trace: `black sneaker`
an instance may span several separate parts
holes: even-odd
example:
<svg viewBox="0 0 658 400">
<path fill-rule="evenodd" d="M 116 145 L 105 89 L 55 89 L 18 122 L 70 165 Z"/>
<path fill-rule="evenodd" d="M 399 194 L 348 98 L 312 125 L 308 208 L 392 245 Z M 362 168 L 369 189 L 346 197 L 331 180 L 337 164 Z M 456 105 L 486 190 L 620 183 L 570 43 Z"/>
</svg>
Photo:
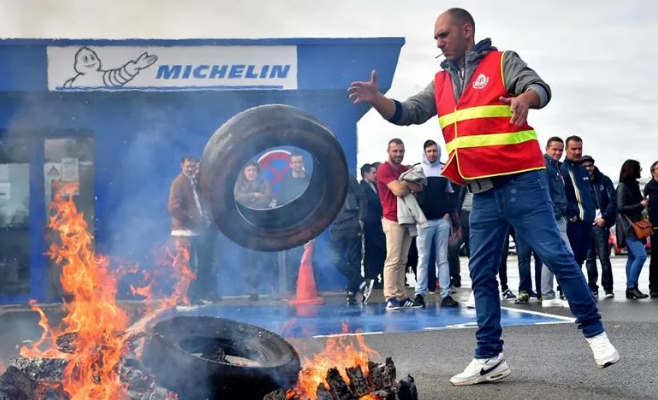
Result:
<svg viewBox="0 0 658 400">
<path fill-rule="evenodd" d="M 416 295 L 413 302 L 414 306 L 413 308 L 426 308 L 426 304 L 422 295 L 418 294 L 419 295 Z"/>
<path fill-rule="evenodd" d="M 458 306 L 458 302 L 457 302 L 449 295 L 442 299 L 441 306 L 444 307 L 456 307 Z"/>
<path fill-rule="evenodd" d="M 407 308 L 412 309 L 416 309 L 423 308 L 423 306 L 413 301 L 409 298 L 405 298 L 405 299 L 399 301 L 401 308 L 405 309 Z"/>
<path fill-rule="evenodd" d="M 605 290 L 605 296 L 603 297 L 608 298 L 613 298 L 615 296 L 613 290 Z"/>
<path fill-rule="evenodd" d="M 348 306 L 352 306 L 357 304 L 356 295 L 355 293 L 348 292 L 347 295 L 347 304 Z"/>
<path fill-rule="evenodd" d="M 598 289 L 591 289 L 592 294 L 595 299 L 598 299 L 599 297 L 599 293 Z"/>
<path fill-rule="evenodd" d="M 658 298 L 658 289 L 655 289 L 650 291 L 650 297 L 653 298 Z"/>
</svg>

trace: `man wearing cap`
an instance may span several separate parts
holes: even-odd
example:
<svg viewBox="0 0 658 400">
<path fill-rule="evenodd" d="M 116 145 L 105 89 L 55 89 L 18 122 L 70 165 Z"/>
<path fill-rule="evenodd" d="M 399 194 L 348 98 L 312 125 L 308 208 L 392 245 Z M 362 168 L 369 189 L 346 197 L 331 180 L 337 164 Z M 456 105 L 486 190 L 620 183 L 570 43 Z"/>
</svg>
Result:
<svg viewBox="0 0 658 400">
<path fill-rule="evenodd" d="M 596 211 L 591 244 L 587 255 L 586 266 L 588 274 L 588 283 L 594 296 L 598 298 L 598 274 L 596 262 L 597 254 L 601 263 L 602 275 L 601 283 L 604 289 L 606 298 L 614 297 L 613 286 L 613 275 L 611 266 L 609 241 L 610 229 L 615 223 L 617 212 L 616 192 L 611 179 L 601 172 L 595 165 L 595 161 L 590 155 L 584 155 L 581 160 L 581 165 L 588 171 L 590 184 L 595 204 Z"/>
</svg>

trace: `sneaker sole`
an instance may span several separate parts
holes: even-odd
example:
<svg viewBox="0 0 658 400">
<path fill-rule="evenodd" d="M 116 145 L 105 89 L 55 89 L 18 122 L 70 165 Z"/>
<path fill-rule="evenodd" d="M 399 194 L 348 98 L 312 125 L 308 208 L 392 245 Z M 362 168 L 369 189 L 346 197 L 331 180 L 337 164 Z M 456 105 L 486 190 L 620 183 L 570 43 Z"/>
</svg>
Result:
<svg viewBox="0 0 658 400">
<path fill-rule="evenodd" d="M 619 362 L 620 358 L 619 354 L 618 353 L 614 355 L 612 359 L 603 361 L 603 363 L 599 363 L 597 360 L 597 366 L 599 369 L 603 369 L 615 364 Z"/>
<path fill-rule="evenodd" d="M 469 386 L 484 383 L 490 382 L 491 383 L 496 382 L 502 380 L 506 378 L 511 374 L 511 370 L 507 367 L 506 369 L 483 376 L 479 376 L 470 380 L 459 382 L 453 382 L 451 379 L 451 384 L 454 386 Z"/>
</svg>

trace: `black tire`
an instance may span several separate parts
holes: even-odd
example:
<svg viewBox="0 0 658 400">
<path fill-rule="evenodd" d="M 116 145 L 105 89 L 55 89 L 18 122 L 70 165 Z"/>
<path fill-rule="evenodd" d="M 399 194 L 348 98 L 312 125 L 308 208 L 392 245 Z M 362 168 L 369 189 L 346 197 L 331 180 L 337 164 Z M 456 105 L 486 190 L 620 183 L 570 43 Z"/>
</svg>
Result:
<svg viewBox="0 0 658 400">
<path fill-rule="evenodd" d="M 296 383 L 301 366 L 299 356 L 295 349 L 280 336 L 256 326 L 219 318 L 198 316 L 179 316 L 157 323 L 147 338 L 143 354 L 143 363 L 150 369 L 159 385 L 177 393 L 183 398 L 189 400 L 242 399 L 246 400 L 255 399 L 261 400 L 266 394 L 279 388 L 289 389 Z M 222 354 L 239 357 L 257 362 L 256 366 L 237 365 L 233 363 L 208 357 L 214 345 L 221 346 Z"/>
<path fill-rule="evenodd" d="M 297 247 L 317 237 L 330 225 L 342 207 L 348 189 L 348 171 L 346 158 L 340 144 L 326 125 L 308 113 L 291 106 L 277 104 L 260 106 L 243 111 L 232 118 L 216 131 L 205 147 L 200 164 L 200 183 L 204 199 L 210 206 L 213 220 L 221 232 L 233 241 L 243 247 L 263 251 L 278 251 Z M 256 155 L 266 150 L 281 146 L 294 146 L 305 150 L 313 156 L 313 169 L 309 185 L 304 193 L 289 203 L 272 209 L 255 210 L 244 207 L 235 202 L 233 189 L 238 176 L 244 165 Z"/>
</svg>

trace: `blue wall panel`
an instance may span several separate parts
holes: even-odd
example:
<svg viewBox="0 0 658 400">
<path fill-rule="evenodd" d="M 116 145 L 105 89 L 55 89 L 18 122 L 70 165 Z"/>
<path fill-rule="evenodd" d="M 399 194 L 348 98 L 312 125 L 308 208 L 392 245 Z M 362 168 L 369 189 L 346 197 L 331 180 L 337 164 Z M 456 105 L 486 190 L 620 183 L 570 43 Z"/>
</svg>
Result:
<svg viewBox="0 0 658 400">
<path fill-rule="evenodd" d="M 97 248 L 104 254 L 154 269 L 154 255 L 170 234 L 170 218 L 167 208 L 169 185 L 180 171 L 179 160 L 184 153 L 201 155 L 208 140 L 217 128 L 236 113 L 258 105 L 274 103 L 288 104 L 305 110 L 325 122 L 338 138 L 346 154 L 350 172 L 355 173 L 357 149 L 356 122 L 368 110 L 366 106 L 355 107 L 347 95 L 347 88 L 353 80 L 368 78 L 370 69 L 377 68 L 384 87 L 389 88 L 403 40 L 365 40 L 357 45 L 346 39 L 332 40 L 298 41 L 299 91 L 272 91 L 103 92 L 47 93 L 45 44 L 72 44 L 67 42 L 21 41 L 0 41 L 0 129 L 16 129 L 39 130 L 42 136 L 54 131 L 79 129 L 93 132 L 95 143 L 95 207 Z M 243 273 L 237 246 L 220 235 L 218 266 L 221 291 L 227 295 L 247 293 L 246 278 L 226 280 L 227 275 L 235 278 Z M 347 282 L 328 262 L 328 236 L 326 232 L 316 240 L 315 257 L 319 290 L 341 290 Z M 42 299 L 45 276 L 34 282 L 32 296 Z M 43 171 L 31 177 L 33 187 L 41 186 L 44 180 Z M 33 164 L 38 164 L 43 157 L 43 150 L 35 148 Z M 128 297 L 130 281 L 125 281 L 121 288 L 122 297 Z M 45 214 L 34 215 L 33 227 L 43 223 Z M 43 199 L 43 187 L 35 192 L 34 202 Z M 43 249 L 34 247 L 32 254 L 35 259 Z M 285 44 L 286 40 L 265 42 L 271 44 Z M 150 45 L 164 45 L 156 41 L 146 41 Z M 42 146 L 43 142 L 36 139 L 35 146 Z"/>
</svg>

